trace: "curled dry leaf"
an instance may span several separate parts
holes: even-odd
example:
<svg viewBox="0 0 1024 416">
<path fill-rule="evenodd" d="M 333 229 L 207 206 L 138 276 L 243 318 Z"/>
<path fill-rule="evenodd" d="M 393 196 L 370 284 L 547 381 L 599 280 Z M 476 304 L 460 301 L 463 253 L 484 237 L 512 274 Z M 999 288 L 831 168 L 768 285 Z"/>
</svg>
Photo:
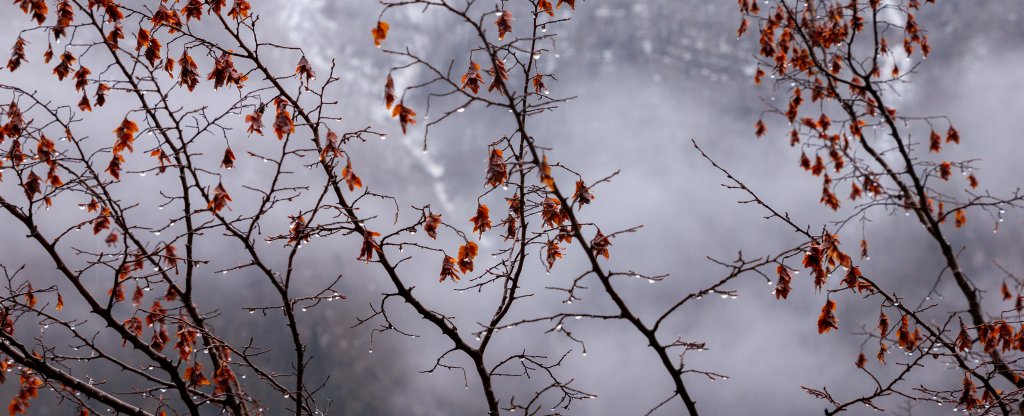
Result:
<svg viewBox="0 0 1024 416">
<path fill-rule="evenodd" d="M 227 147 L 224 152 L 222 159 L 221 167 L 227 169 L 233 169 L 234 167 L 235 156 L 231 148 Z"/>
<path fill-rule="evenodd" d="M 298 62 L 296 66 L 295 73 L 301 78 L 305 77 L 305 82 L 307 83 L 315 79 L 316 77 L 315 73 L 311 65 L 305 56 L 302 56 Z"/>
<path fill-rule="evenodd" d="M 9 71 L 13 72 L 17 70 L 23 62 L 27 61 L 25 51 L 26 40 L 19 36 L 12 48 L 12 53 L 6 66 Z"/>
<path fill-rule="evenodd" d="M 604 256 L 607 260 L 610 256 L 608 248 L 612 245 L 609 237 L 604 235 L 599 229 L 594 238 L 591 242 L 591 246 L 593 250 L 595 256 Z"/>
<path fill-rule="evenodd" d="M 442 282 L 450 278 L 454 282 L 461 280 L 456 272 L 455 259 L 450 256 L 445 255 L 443 259 L 440 274 L 440 278 L 439 282 Z"/>
<path fill-rule="evenodd" d="M 550 17 L 554 17 L 554 11 L 553 6 L 549 0 L 538 0 L 537 7 L 538 10 L 547 13 Z"/>
<path fill-rule="evenodd" d="M 507 181 L 508 177 L 507 167 L 501 150 L 497 149 L 492 149 L 489 157 L 488 166 L 486 174 L 486 183 L 492 187 L 497 187 L 503 184 Z"/>
<path fill-rule="evenodd" d="M 214 80 L 214 89 L 218 89 L 226 85 L 234 85 L 241 90 L 243 83 L 247 80 L 247 76 L 241 73 L 235 68 L 230 51 L 224 51 L 214 62 L 214 68 L 208 75 L 207 80 Z"/>
<path fill-rule="evenodd" d="M 350 191 L 354 191 L 355 188 L 361 188 L 362 186 L 361 178 L 357 176 L 352 168 L 351 162 L 351 158 L 348 158 L 346 165 L 342 170 L 341 175 L 345 181 Z"/>
<path fill-rule="evenodd" d="M 371 31 L 372 37 L 373 35 L 374 45 L 379 48 L 387 36 L 389 28 L 389 24 L 383 20 L 379 20 L 376 25 Z"/>
<path fill-rule="evenodd" d="M 188 53 L 186 49 L 178 60 L 179 72 L 179 85 L 185 85 L 192 92 L 199 82 L 199 78 L 198 67 L 192 57 Z"/>
<path fill-rule="evenodd" d="M 483 76 L 480 73 L 480 65 L 471 60 L 470 62 L 467 71 L 461 78 L 461 89 L 469 89 L 476 95 L 484 82 Z"/>
<path fill-rule="evenodd" d="M 459 247 L 458 254 L 458 265 L 461 272 L 464 273 L 473 271 L 474 266 L 473 262 L 478 253 L 478 245 L 471 241 Z"/>
<path fill-rule="evenodd" d="M 560 226 L 568 219 L 568 214 L 562 209 L 561 204 L 558 199 L 552 198 L 545 198 L 542 204 L 542 208 L 541 215 L 545 226 L 553 228 Z"/>
<path fill-rule="evenodd" d="M 540 73 L 536 73 L 532 78 L 532 82 L 534 89 L 535 94 L 546 94 L 547 90 L 543 80 L 544 76 Z"/>
<path fill-rule="evenodd" d="M 407 134 L 407 125 L 415 124 L 416 122 L 415 118 L 416 112 L 410 108 L 405 106 L 403 101 L 393 106 L 392 113 L 392 118 L 398 117 L 402 130 L 403 134 Z"/>
<path fill-rule="evenodd" d="M 495 23 L 497 27 L 499 36 L 498 37 L 499 41 L 504 39 L 506 34 L 512 31 L 512 14 L 509 10 L 505 10 L 500 13 Z"/>
<path fill-rule="evenodd" d="M 279 140 L 283 140 L 284 137 L 289 134 L 294 133 L 295 127 L 290 113 L 287 108 L 289 103 L 284 98 L 278 97 L 273 101 L 276 109 L 274 126 L 273 124 L 274 131 Z"/>
<path fill-rule="evenodd" d="M 424 231 L 430 238 L 435 239 L 437 238 L 437 231 L 442 222 L 442 218 L 441 214 L 436 214 L 432 213 L 427 215 L 424 224 Z"/>
<path fill-rule="evenodd" d="M 215 212 L 219 212 L 224 208 L 228 208 L 227 203 L 232 200 L 221 181 L 215 188 L 208 204 L 208 209 L 211 209 Z"/>
<path fill-rule="evenodd" d="M 774 293 L 777 299 L 787 299 L 789 294 L 791 291 L 791 286 L 792 276 L 788 268 L 780 264 L 777 268 L 776 273 L 777 271 L 778 281 Z"/>
<path fill-rule="evenodd" d="M 265 109 L 264 105 L 261 105 L 251 113 L 245 116 L 245 121 L 248 125 L 247 128 L 247 132 L 250 136 L 254 133 L 262 136 L 263 121 L 262 120 Z"/>
<path fill-rule="evenodd" d="M 973 341 L 965 325 L 961 323 L 961 329 L 954 343 L 957 351 L 964 352 L 970 352 L 973 342 Z"/>
<path fill-rule="evenodd" d="M 231 8 L 228 12 L 228 16 L 238 21 L 242 20 L 246 18 L 250 15 L 251 11 L 251 7 L 250 3 L 246 0 L 235 0 Z"/>
<path fill-rule="evenodd" d="M 374 238 L 381 234 L 367 230 L 365 230 L 363 234 L 363 242 L 357 260 L 363 260 L 368 263 L 368 262 L 372 261 L 374 252 L 380 250 L 379 245 L 375 242 Z"/>
<path fill-rule="evenodd" d="M 818 330 L 819 334 L 826 333 L 833 329 L 838 329 L 837 320 L 834 314 L 836 307 L 835 303 L 831 299 L 827 299 L 825 304 L 822 309 L 818 319 Z"/>
<path fill-rule="evenodd" d="M 546 244 L 545 248 L 547 268 L 551 269 L 556 260 L 562 258 L 563 256 L 562 248 L 559 244 L 558 240 L 549 240 Z"/>
<path fill-rule="evenodd" d="M 572 197 L 575 203 L 582 207 L 584 205 L 591 203 L 594 198 L 593 194 L 590 191 L 588 186 L 581 180 L 577 180 L 573 197 Z"/>
<path fill-rule="evenodd" d="M 394 80 L 389 72 L 386 82 L 384 95 L 386 107 L 387 109 L 391 109 L 392 106 L 397 97 L 395 89 Z"/>
<path fill-rule="evenodd" d="M 479 204 L 475 215 L 469 220 L 473 225 L 473 232 L 478 233 L 478 236 L 482 236 L 483 233 L 493 227 L 489 215 L 489 209 L 486 204 Z"/>
</svg>

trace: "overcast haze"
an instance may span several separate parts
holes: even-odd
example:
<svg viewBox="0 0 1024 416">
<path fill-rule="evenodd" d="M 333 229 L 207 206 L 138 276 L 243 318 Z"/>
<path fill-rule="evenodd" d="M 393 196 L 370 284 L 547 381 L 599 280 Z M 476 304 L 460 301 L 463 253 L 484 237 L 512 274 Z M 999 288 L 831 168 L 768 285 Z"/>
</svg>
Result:
<svg viewBox="0 0 1024 416">
<path fill-rule="evenodd" d="M 767 255 L 803 242 L 799 237 L 754 206 L 735 203 L 745 196 L 720 186 L 724 178 L 699 157 L 690 143 L 691 138 L 776 207 L 813 228 L 840 216 L 818 204 L 820 184 L 798 167 L 798 151 L 789 147 L 781 125 L 757 140 L 752 127 L 773 91 L 752 85 L 754 38 L 735 39 L 738 15 L 733 0 L 589 0 L 578 4 L 571 23 L 560 26 L 556 53 L 540 57 L 544 71 L 560 75 L 549 87 L 560 95 L 579 97 L 532 121 L 537 141 L 554 149 L 548 154 L 593 181 L 621 169 L 614 181 L 595 190 L 596 201 L 582 210 L 585 217 L 608 231 L 643 224 L 641 232 L 615 239 L 610 269 L 672 275 L 654 287 L 641 280 L 618 283 L 646 320 L 682 296 L 717 280 L 725 272 L 704 257 L 732 260 L 741 249 L 747 257 Z M 266 41 L 302 45 L 321 74 L 334 59 L 342 82 L 335 88 L 344 131 L 369 126 L 389 132 L 387 141 L 369 141 L 354 148 L 359 174 L 372 191 L 396 196 L 405 216 L 410 205 L 430 205 L 450 219 L 469 218 L 482 187 L 486 144 L 509 132 L 502 113 L 473 106 L 432 130 L 428 153 L 421 152 L 424 119 L 405 138 L 380 103 L 385 71 L 399 61 L 374 49 L 368 33 L 381 8 L 371 0 L 282 0 L 254 2 Z M 856 398 L 872 384 L 853 364 L 861 347 L 860 325 L 875 326 L 877 303 L 839 298 L 840 333 L 817 335 L 815 322 L 823 300 L 804 273 L 796 276 L 789 301 L 777 301 L 763 279 L 753 275 L 736 280 L 737 300 L 708 296 L 690 305 L 669 321 L 661 338 L 708 342 L 708 351 L 687 353 L 686 365 L 727 375 L 729 380 L 712 381 L 689 375 L 688 386 L 704 414 L 819 414 L 826 404 L 801 391 L 801 387 L 827 387 L 840 398 Z M 471 375 L 468 391 L 459 372 L 421 373 L 451 344 L 397 301 L 393 308 L 417 340 L 390 334 L 375 337 L 371 355 L 369 327 L 350 328 L 392 285 L 377 268 L 354 261 L 358 240 L 337 238 L 302 249 L 306 268 L 301 278 L 323 283 L 342 273 L 341 289 L 348 299 L 309 311 L 302 328 L 314 356 L 314 377 L 331 376 L 322 397 L 332 399 L 332 415 L 485 414 L 485 403 Z M 1024 24 L 1024 2 L 1017 0 L 944 1 L 926 8 L 919 19 L 935 49 L 896 104 L 904 115 L 949 115 L 965 142 L 951 153 L 960 159 L 980 158 L 978 176 L 983 186 L 1001 195 L 1014 191 L 1024 178 L 1019 121 L 1024 110 Z M 586 340 L 587 356 L 565 337 L 541 334 L 540 327 L 502 331 L 496 341 L 513 353 L 524 348 L 554 357 L 573 349 L 561 373 L 574 376 L 578 387 L 599 397 L 574 404 L 569 413 L 580 415 L 641 415 L 671 393 L 671 384 L 643 339 L 625 324 L 581 320 L 571 324 L 574 336 Z M 876 211 L 865 229 L 873 253 L 863 272 L 916 303 L 926 294 L 942 266 L 936 248 L 915 220 Z M 966 247 L 964 265 L 983 290 L 996 291 L 1004 276 L 990 265 L 995 260 L 1010 270 L 1023 273 L 1021 214 L 1010 211 L 998 233 L 993 233 L 994 220 L 977 215 L 966 229 L 951 233 L 956 248 Z M 240 310 L 270 292 L 238 273 L 202 282 L 203 295 L 226 314 L 215 324 L 224 337 L 240 339 L 281 323 Z M 455 58 L 460 69 L 470 34 L 433 15 L 409 11 L 390 17 L 394 40 L 441 62 Z M 495 299 L 437 284 L 433 258 L 420 276 L 407 277 L 430 304 L 450 314 L 467 317 L 466 326 L 485 319 Z M 541 300 L 528 304 L 556 311 L 609 312 L 611 307 L 600 293 L 591 293 L 581 302 L 565 305 L 542 290 L 546 278 L 563 285 L 583 268 L 577 246 L 548 277 L 536 261 L 528 271 Z M 52 265 L 38 248 L 18 240 L 25 230 L 5 216 L 0 221 L 4 233 L 0 261 L 9 267 L 26 263 L 32 273 L 52 273 Z M 0 5 L 0 45 L 11 45 L 26 18 L 8 4 Z M 921 372 L 915 382 L 959 384 L 958 369 L 938 365 Z M 260 177 L 260 164 L 239 159 L 236 184 Z M 57 98 L 64 92 L 26 73 L 18 80 Z M 238 260 L 208 244 L 206 256 L 227 265 Z M 520 379 L 498 381 L 499 391 L 529 391 Z M 862 234 L 852 226 L 842 234 L 850 251 Z M 913 415 L 946 413 L 950 410 L 922 403 Z M 681 403 L 673 402 L 656 414 L 681 414 Z M 0 400 L 11 396 L 13 383 L 0 386 Z M 513 311 L 521 317 L 542 315 L 546 310 Z M 415 74 L 395 79 L 401 86 L 415 83 Z M 953 281 L 942 281 L 940 291 L 954 293 Z M 858 407 L 848 414 L 875 414 Z M 104 124 L 95 135 L 110 134 Z M 964 307 L 948 302 L 950 311 Z"/>
</svg>

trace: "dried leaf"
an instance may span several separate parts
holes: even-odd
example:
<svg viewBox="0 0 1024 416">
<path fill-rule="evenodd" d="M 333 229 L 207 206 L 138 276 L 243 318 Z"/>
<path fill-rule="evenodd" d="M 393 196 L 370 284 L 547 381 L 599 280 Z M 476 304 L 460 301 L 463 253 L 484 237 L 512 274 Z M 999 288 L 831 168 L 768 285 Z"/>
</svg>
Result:
<svg viewBox="0 0 1024 416">
<path fill-rule="evenodd" d="M 375 46 L 379 48 L 384 40 L 386 39 L 389 28 L 389 24 L 386 22 L 381 20 L 377 22 L 377 24 L 371 31 Z"/>
<path fill-rule="evenodd" d="M 827 299 L 825 304 L 818 319 L 818 330 L 819 334 L 826 333 L 833 329 L 838 329 L 837 320 L 834 314 L 836 307 L 835 303 L 831 299 Z"/>
<path fill-rule="evenodd" d="M 500 13 L 495 23 L 497 27 L 499 35 L 498 37 L 499 41 L 503 40 L 506 34 L 512 31 L 512 14 L 509 10 L 505 10 Z"/>
<path fill-rule="evenodd" d="M 475 216 L 470 219 L 470 221 L 473 225 L 473 232 L 478 233 L 478 236 L 482 236 L 483 233 L 492 228 L 491 221 L 489 217 L 489 209 L 486 204 L 479 204 Z"/>
</svg>

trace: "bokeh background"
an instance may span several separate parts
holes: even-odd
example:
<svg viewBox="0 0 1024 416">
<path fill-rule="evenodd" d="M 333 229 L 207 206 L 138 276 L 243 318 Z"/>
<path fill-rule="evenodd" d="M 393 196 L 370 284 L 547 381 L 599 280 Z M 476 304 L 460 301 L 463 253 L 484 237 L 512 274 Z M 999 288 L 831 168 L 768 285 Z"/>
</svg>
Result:
<svg viewBox="0 0 1024 416">
<path fill-rule="evenodd" d="M 745 196 L 721 187 L 724 178 L 700 158 L 690 143 L 691 138 L 776 207 L 813 228 L 841 216 L 817 204 L 819 184 L 797 166 L 798 152 L 790 148 L 781 125 L 759 140 L 753 136 L 753 124 L 774 94 L 772 88 L 752 85 L 754 38 L 735 39 L 739 18 L 733 1 L 665 0 L 590 0 L 579 4 L 571 22 L 557 27 L 557 49 L 539 59 L 544 71 L 560 75 L 548 88 L 559 95 L 579 97 L 534 120 L 534 134 L 541 144 L 555 148 L 548 154 L 592 180 L 622 170 L 613 182 L 596 189 L 597 201 L 584 209 L 585 218 L 608 231 L 643 224 L 642 231 L 615 240 L 609 268 L 672 276 L 652 286 L 641 280 L 619 282 L 629 300 L 648 320 L 679 298 L 716 280 L 724 273 L 705 256 L 731 260 L 740 250 L 748 257 L 767 255 L 801 242 L 797 235 L 776 222 L 766 221 L 758 207 L 736 203 Z M 380 13 L 380 4 L 367 0 L 269 0 L 256 3 L 265 40 L 302 46 L 321 73 L 333 61 L 342 80 L 334 90 L 344 130 L 369 126 L 389 133 L 389 139 L 354 145 L 358 171 L 371 190 L 396 196 L 401 207 L 429 205 L 452 221 L 473 216 L 486 162 L 485 146 L 506 132 L 502 113 L 475 106 L 431 130 L 428 153 L 421 152 L 424 119 L 404 138 L 381 104 L 384 75 L 398 60 L 373 48 L 368 31 Z M 801 273 L 788 301 L 777 301 L 763 279 L 752 275 L 728 286 L 740 294 L 735 300 L 709 296 L 686 307 L 671 320 L 661 336 L 707 342 L 708 350 L 686 354 L 687 366 L 728 375 L 727 381 L 688 377 L 690 391 L 706 414 L 818 414 L 825 405 L 800 389 L 826 386 L 839 398 L 853 398 L 870 391 L 871 381 L 852 364 L 862 347 L 861 325 L 874 327 L 878 304 L 845 297 L 838 298 L 839 333 L 817 335 L 815 321 L 824 299 Z M 417 339 L 387 334 L 370 338 L 369 327 L 351 328 L 391 286 L 376 268 L 354 261 L 358 240 L 338 238 L 304 247 L 301 276 L 313 289 L 342 274 L 341 291 L 349 298 L 306 311 L 301 328 L 314 357 L 313 378 L 329 378 L 321 397 L 331 401 L 331 414 L 446 415 L 484 413 L 484 402 L 472 380 L 465 390 L 461 372 L 422 373 L 449 344 L 397 301 L 392 312 Z M 999 195 L 1014 191 L 1024 176 L 1020 128 L 1024 71 L 1024 3 L 1017 0 L 946 1 L 926 8 L 919 17 L 935 49 L 897 101 L 901 114 L 950 116 L 965 142 L 950 153 L 961 159 L 981 158 L 977 173 L 983 185 Z M 576 403 L 569 413 L 584 415 L 641 415 L 670 394 L 670 384 L 642 338 L 623 323 L 573 321 L 573 335 L 586 341 L 587 356 L 566 337 L 543 334 L 543 325 L 502 331 L 496 341 L 511 354 L 523 349 L 555 357 L 572 350 L 560 371 L 598 398 Z M 936 248 L 913 219 L 876 212 L 863 229 L 874 253 L 863 272 L 916 303 L 924 298 L 942 267 Z M 1021 215 L 1010 210 L 996 234 L 994 219 L 977 214 L 965 229 L 950 233 L 971 277 L 994 298 L 1004 276 L 992 262 L 1023 273 Z M 215 324 L 222 335 L 241 341 L 255 335 L 272 348 L 288 348 L 285 337 L 260 336 L 282 331 L 279 320 L 243 312 L 270 293 L 257 278 L 241 272 L 201 281 L 201 296 L 224 313 Z M 461 69 L 473 36 L 444 17 L 416 9 L 387 17 L 393 27 L 390 41 Z M 566 306 L 542 289 L 551 283 L 564 285 L 581 270 L 575 246 L 549 276 L 536 261 L 528 275 L 538 299 L 512 312 L 519 318 L 569 310 L 601 313 L 612 310 L 599 292 Z M 495 293 L 462 293 L 437 283 L 433 259 L 406 277 L 435 308 L 461 317 L 467 327 L 486 318 L 493 307 Z M 43 280 L 53 269 L 41 251 L 22 240 L 19 226 L 3 217 L 0 262 L 12 268 L 24 264 Z M 1 73 L 0 81 L 21 83 L 58 99 L 68 91 L 42 75 Z M 936 363 L 911 382 L 956 388 L 961 376 L 957 370 Z M 10 45 L 26 20 L 12 5 L 0 6 L 0 45 Z M 237 184 L 259 179 L 262 167 L 257 161 L 241 160 L 232 180 Z M 205 256 L 230 265 L 234 246 L 211 243 L 200 248 Z M 497 386 L 507 394 L 531 391 L 534 381 L 508 379 Z M 949 408 L 912 403 L 914 415 L 948 413 Z M 843 235 L 851 251 L 862 232 L 850 227 Z M 424 75 L 411 72 L 395 78 L 401 88 Z M 41 414 L 64 414 L 50 403 L 33 408 Z M 680 414 L 679 403 L 671 403 L 656 414 Z M 952 282 L 942 280 L 939 292 L 956 295 Z M 946 300 L 942 310 L 962 310 L 957 300 Z M 10 383 L 0 387 L 0 398 L 14 393 Z M 212 138 L 211 149 L 223 149 L 223 138 Z M 96 121 L 96 135 L 108 134 L 106 125 Z M 894 413 L 908 403 L 885 402 Z M 117 375 L 98 373 L 97 377 L 116 380 Z M 498 241 L 483 241 L 485 252 Z M 851 414 L 875 413 L 856 407 Z M 288 367 L 286 355 L 275 365 Z"/>
</svg>

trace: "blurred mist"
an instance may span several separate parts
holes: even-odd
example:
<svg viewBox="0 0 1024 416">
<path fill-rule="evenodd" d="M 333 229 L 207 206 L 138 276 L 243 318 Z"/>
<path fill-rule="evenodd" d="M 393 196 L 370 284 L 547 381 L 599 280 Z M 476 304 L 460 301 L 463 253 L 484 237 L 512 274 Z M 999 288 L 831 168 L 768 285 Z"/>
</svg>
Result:
<svg viewBox="0 0 1024 416">
<path fill-rule="evenodd" d="M 669 0 L 593 0 L 579 3 L 570 23 L 557 27 L 557 49 L 539 59 L 545 73 L 558 73 L 558 81 L 548 84 L 554 94 L 579 97 L 531 121 L 537 142 L 553 148 L 549 155 L 592 181 L 622 169 L 614 181 L 595 189 L 596 201 L 582 210 L 583 217 L 609 231 L 644 224 L 642 231 L 615 239 L 609 268 L 672 276 L 654 286 L 640 280 L 618 282 L 629 301 L 648 320 L 686 294 L 717 280 L 726 271 L 705 259 L 764 256 L 799 243 L 800 237 L 764 216 L 757 206 L 735 203 L 745 196 L 720 186 L 724 179 L 693 150 L 691 138 L 773 205 L 813 228 L 839 217 L 818 204 L 818 183 L 798 168 L 798 156 L 779 125 L 757 140 L 752 128 L 774 91 L 752 85 L 754 39 L 734 37 L 739 20 L 733 1 Z M 372 191 L 396 196 L 405 216 L 410 205 L 429 205 L 455 223 L 472 216 L 486 164 L 485 146 L 510 130 L 501 113 L 476 106 L 431 129 L 428 154 L 421 151 L 424 119 L 404 137 L 385 111 L 381 98 L 386 71 L 400 61 L 374 48 L 368 33 L 381 8 L 373 1 L 275 0 L 256 4 L 265 40 L 303 46 L 319 73 L 334 63 L 342 81 L 333 91 L 344 119 L 335 130 L 346 131 L 368 126 L 387 131 L 389 139 L 358 144 L 352 149 L 360 176 Z M 708 350 L 686 354 L 688 367 L 728 375 L 728 380 L 710 381 L 698 375 L 687 376 L 688 386 L 704 414 L 818 414 L 825 405 L 800 388 L 826 386 L 838 397 L 854 398 L 873 385 L 853 364 L 861 348 L 860 326 L 873 327 L 878 310 L 869 303 L 837 298 L 840 332 L 818 336 L 815 321 L 824 299 L 800 273 L 789 301 L 776 301 L 764 279 L 751 274 L 728 287 L 739 291 L 736 300 L 709 296 L 685 308 L 666 324 L 662 337 L 707 342 Z M 342 274 L 341 289 L 348 299 L 312 309 L 300 317 L 313 360 L 313 379 L 329 378 L 321 398 L 331 400 L 332 415 L 394 415 L 485 414 L 484 402 L 471 374 L 467 390 L 460 372 L 423 373 L 450 344 L 402 304 L 391 305 L 406 330 L 422 337 L 375 336 L 371 348 L 369 327 L 351 328 L 392 285 L 377 268 L 354 261 L 358 239 L 337 238 L 302 249 L 303 278 L 312 289 Z M 979 158 L 981 186 L 1003 195 L 1017 189 L 1024 174 L 1019 121 L 1024 107 L 1024 24 L 1024 3 L 1018 0 L 949 1 L 927 7 L 920 18 L 934 50 L 898 103 L 901 115 L 949 115 L 965 142 L 950 153 L 960 159 Z M 623 323 L 580 321 L 571 324 L 572 335 L 586 341 L 586 356 L 566 337 L 542 334 L 542 327 L 503 329 L 494 341 L 512 353 L 524 349 L 554 357 L 573 349 L 560 372 L 598 398 L 573 404 L 572 415 L 640 415 L 670 395 L 670 382 L 641 337 Z M 875 212 L 864 228 L 873 256 L 863 272 L 917 303 L 927 293 L 942 267 L 937 251 L 915 220 Z M 1021 214 L 1010 211 L 996 234 L 993 219 L 976 216 L 965 229 L 951 233 L 971 276 L 984 289 L 996 292 L 1003 276 L 991 263 L 997 261 L 1011 271 L 1023 272 Z M 257 278 L 241 272 L 201 282 L 199 295 L 224 314 L 213 323 L 223 337 L 241 342 L 262 331 L 282 329 L 280 320 L 243 311 L 271 293 Z M 393 42 L 461 69 L 471 36 L 435 14 L 409 11 L 391 17 Z M 427 302 L 471 327 L 490 315 L 496 293 L 457 292 L 436 283 L 436 260 L 410 267 L 408 279 Z M 518 318 L 557 311 L 606 312 L 612 308 L 598 292 L 568 306 L 542 287 L 566 283 L 582 270 L 579 249 L 573 246 L 548 277 L 536 262 L 530 269 L 531 310 L 513 310 Z M 13 236 L 1 244 L 0 263 L 14 268 L 26 262 L 29 273 L 52 274 L 52 265 L 40 249 L 19 239 L 24 230 L 3 216 L 0 227 Z M 24 23 L 12 5 L 0 7 L 0 45 L 10 45 Z M 931 383 L 959 384 L 958 370 L 935 366 L 917 376 Z M 212 269 L 233 263 L 231 245 L 202 247 Z M 44 74 L 19 74 L 18 82 L 60 97 Z M 260 179 L 262 165 L 240 159 L 235 184 Z M 499 392 L 531 391 L 529 381 L 515 378 L 498 381 Z M 862 237 L 853 226 L 842 233 L 849 249 Z M 270 348 L 288 348 L 285 337 L 260 340 Z M 932 403 L 914 407 L 914 414 L 937 414 Z M 672 403 L 655 414 L 681 414 L 680 403 Z M 954 294 L 953 282 L 942 280 L 939 292 Z M 0 387 L 0 400 L 12 395 L 12 382 Z M 403 75 L 398 89 L 416 82 L 415 75 Z M 857 407 L 849 414 L 875 414 Z"/>
</svg>

